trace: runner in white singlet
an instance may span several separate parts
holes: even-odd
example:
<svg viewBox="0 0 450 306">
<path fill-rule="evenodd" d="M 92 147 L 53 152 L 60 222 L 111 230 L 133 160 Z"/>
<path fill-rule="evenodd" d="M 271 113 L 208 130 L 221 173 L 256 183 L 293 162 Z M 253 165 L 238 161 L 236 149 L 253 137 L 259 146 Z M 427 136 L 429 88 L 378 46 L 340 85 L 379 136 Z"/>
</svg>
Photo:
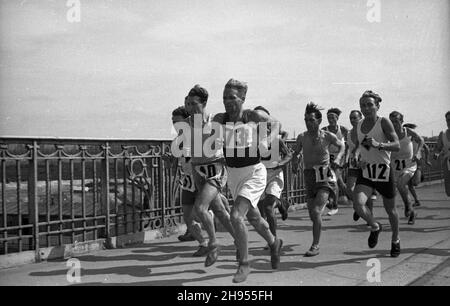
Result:
<svg viewBox="0 0 450 306">
<path fill-rule="evenodd" d="M 379 95 L 371 91 L 365 91 L 359 101 L 364 118 L 359 122 L 357 127 L 358 141 L 361 151 L 361 171 L 357 181 L 353 196 L 356 210 L 359 216 L 365 220 L 372 228 L 368 241 L 369 248 L 373 248 L 377 245 L 379 233 L 383 230 L 381 224 L 375 220 L 370 210 L 366 207 L 366 203 L 375 188 L 382 195 L 384 207 L 388 215 L 392 231 L 391 256 L 397 258 L 400 254 L 400 246 L 398 216 L 395 205 L 395 186 L 393 174 L 390 167 L 390 156 L 392 151 L 399 151 L 400 147 L 398 137 L 389 119 L 378 116 L 378 111 L 382 100 Z"/>
<path fill-rule="evenodd" d="M 409 218 L 408 224 L 414 224 L 417 214 L 414 209 L 408 195 L 408 185 L 417 169 L 417 163 L 420 159 L 419 155 L 424 143 L 424 139 L 411 129 L 405 128 L 403 126 L 403 115 L 396 111 L 392 111 L 389 117 L 394 127 L 396 133 L 399 138 L 400 146 L 400 150 L 397 152 L 392 152 L 391 157 L 391 167 L 393 170 L 397 188 L 401 196 L 405 206 L 405 217 Z M 417 148 L 414 150 L 413 142 L 418 144 Z"/>
</svg>

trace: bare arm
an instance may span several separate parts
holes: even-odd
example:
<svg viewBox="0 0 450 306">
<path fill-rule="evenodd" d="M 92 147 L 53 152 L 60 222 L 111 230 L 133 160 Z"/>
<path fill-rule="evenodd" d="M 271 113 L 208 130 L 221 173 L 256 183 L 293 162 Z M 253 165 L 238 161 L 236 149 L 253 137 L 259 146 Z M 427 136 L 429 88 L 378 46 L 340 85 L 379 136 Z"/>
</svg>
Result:
<svg viewBox="0 0 450 306">
<path fill-rule="evenodd" d="M 335 134 L 329 132 L 325 132 L 328 138 L 330 143 L 337 147 L 339 147 L 339 152 L 335 158 L 333 162 L 333 163 L 335 166 L 340 164 L 340 162 L 345 152 L 345 145 L 343 141 L 339 140 Z"/>
<path fill-rule="evenodd" d="M 424 141 L 423 137 L 422 137 L 413 130 L 407 128 L 407 131 L 409 135 L 411 135 L 412 140 L 418 144 L 417 148 L 416 149 L 414 153 L 413 151 L 413 159 L 417 161 L 419 160 L 418 155 L 417 155 L 422 149 L 424 145 Z"/>
<path fill-rule="evenodd" d="M 292 160 L 292 164 L 294 172 L 297 171 L 299 165 L 302 159 L 302 157 L 300 153 L 302 150 L 302 136 L 301 134 L 297 137 Z"/>
</svg>

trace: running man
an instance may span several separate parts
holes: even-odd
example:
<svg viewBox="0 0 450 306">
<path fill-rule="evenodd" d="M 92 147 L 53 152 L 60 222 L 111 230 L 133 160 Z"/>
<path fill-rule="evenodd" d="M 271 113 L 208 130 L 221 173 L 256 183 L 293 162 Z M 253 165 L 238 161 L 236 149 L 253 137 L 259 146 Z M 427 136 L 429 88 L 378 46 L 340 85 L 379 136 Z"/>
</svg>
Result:
<svg viewBox="0 0 450 306">
<path fill-rule="evenodd" d="M 394 127 L 396 133 L 399 139 L 400 149 L 398 152 L 392 152 L 391 157 L 391 166 L 394 171 L 394 176 L 398 190 L 401 196 L 405 206 L 404 213 L 406 218 L 408 218 L 408 224 L 414 225 L 417 214 L 414 209 L 408 195 L 408 188 L 407 186 L 412 179 L 417 168 L 417 163 L 419 159 L 418 153 L 420 152 L 423 146 L 424 142 L 423 138 L 414 131 L 403 127 L 403 116 L 399 111 L 394 111 L 390 113 L 389 117 Z M 413 150 L 413 142 L 418 144 L 417 148 Z"/>
<path fill-rule="evenodd" d="M 282 167 L 283 167 L 289 162 L 292 157 L 285 144 L 284 141 L 287 137 L 287 132 L 282 131 L 279 136 L 280 148 L 285 146 L 283 159 L 280 153 L 280 159 L 271 161 L 272 156 L 261 157 L 261 161 L 266 168 L 267 172 L 267 182 L 265 190 L 259 201 L 258 206 L 261 214 L 268 222 L 271 233 L 276 236 L 277 221 L 274 212 L 274 208 L 277 207 L 282 213 L 282 218 L 284 221 L 287 217 L 287 213 L 288 207 L 284 206 L 287 201 L 281 201 L 281 196 L 284 186 L 284 175 Z M 258 106 L 253 110 L 264 113 L 261 115 L 270 115 L 269 111 L 262 106 Z M 269 131 L 270 133 L 270 126 L 268 126 Z"/>
<path fill-rule="evenodd" d="M 343 168 L 347 168 L 347 181 L 346 186 L 347 190 L 346 193 L 352 203 L 354 209 L 353 218 L 354 221 L 358 221 L 360 217 L 359 217 L 354 206 L 353 195 L 354 190 L 356 183 L 356 181 L 360 171 L 359 165 L 360 159 L 360 148 L 356 144 L 358 143 L 357 138 L 357 128 L 358 124 L 362 119 L 362 113 L 358 110 L 352 110 L 349 117 L 351 124 L 353 128 L 347 133 L 346 144 L 347 142 L 345 158 L 346 156 L 346 162 Z M 369 198 L 366 204 L 370 211 L 373 213 L 373 204 L 372 197 Z"/>
<path fill-rule="evenodd" d="M 447 126 L 447 130 L 440 133 L 438 138 L 434 156 L 435 159 L 437 159 L 439 155 L 441 158 L 441 165 L 444 175 L 444 180 L 446 195 L 450 197 L 450 110 L 445 115 Z"/>
<path fill-rule="evenodd" d="M 329 124 L 328 126 L 321 128 L 324 130 L 335 134 L 340 141 L 344 142 L 347 137 L 348 133 L 348 129 L 338 124 L 339 117 L 342 111 L 337 108 L 332 108 L 327 111 L 327 117 Z M 337 179 L 338 188 L 340 193 L 346 193 L 347 189 L 342 177 L 342 162 L 345 160 L 341 160 L 339 164 L 334 163 L 337 167 L 335 168 L 335 172 Z M 329 208 L 330 210 L 327 214 L 331 216 L 338 212 L 338 202 L 339 194 L 337 194 L 336 198 L 330 199 Z M 339 147 L 330 144 L 329 152 L 330 156 L 331 163 L 336 157 L 339 153 Z M 348 194 L 346 198 L 349 198 Z"/>
<path fill-rule="evenodd" d="M 197 190 L 194 205 L 194 211 L 195 215 L 200 221 L 208 235 L 208 252 L 205 261 L 205 266 L 207 267 L 212 265 L 217 261 L 219 249 L 217 244 L 213 217 L 208 210 L 210 206 L 214 214 L 234 239 L 234 231 L 230 220 L 230 216 L 223 203 L 227 199 L 220 192 L 226 184 L 227 176 L 227 172 L 224 161 L 223 152 L 217 148 L 211 148 L 210 152 L 206 152 L 203 148 L 206 140 L 211 136 L 213 115 L 208 115 L 205 110 L 208 98 L 208 92 L 199 85 L 195 85 L 189 92 L 185 104 L 186 109 L 191 115 L 186 121 L 189 125 L 191 134 L 186 136 L 187 144 L 187 151 L 190 152 L 195 186 Z"/>
<path fill-rule="evenodd" d="M 296 171 L 301 161 L 298 156 L 303 150 L 304 178 L 306 191 L 307 205 L 310 218 L 313 223 L 313 242 L 310 248 L 304 255 L 308 257 L 319 255 L 319 246 L 322 223 L 322 219 L 321 214 L 327 202 L 328 201 L 338 196 L 336 175 L 334 171 L 340 164 L 345 151 L 345 145 L 336 135 L 330 132 L 320 129 L 320 125 L 322 120 L 322 115 L 318 106 L 311 102 L 306 106 L 305 115 L 305 120 L 307 131 L 301 134 L 297 138 L 293 161 L 293 170 Z M 330 158 L 329 148 L 332 145 L 339 149 L 333 160 Z"/>
<path fill-rule="evenodd" d="M 413 207 L 420 206 L 421 204 L 417 195 L 415 188 L 417 186 L 424 180 L 424 175 L 423 173 L 425 166 L 433 166 L 429 160 L 430 154 L 430 149 L 426 143 L 424 142 L 422 150 L 418 151 L 417 155 L 419 159 L 417 163 L 417 169 L 414 174 L 412 179 L 408 182 L 408 188 L 410 192 L 414 199 Z M 404 123 L 403 126 L 410 129 L 415 129 L 418 125 L 410 123 Z M 417 150 L 418 145 L 416 142 L 413 142 L 413 151 Z M 423 150 L 423 155 L 422 153 Z"/>
<path fill-rule="evenodd" d="M 266 187 L 267 170 L 261 162 L 258 145 L 254 138 L 261 138 L 256 131 L 255 125 L 260 126 L 259 122 L 270 122 L 272 132 L 268 141 L 273 146 L 279 130 L 279 123 L 269 116 L 263 113 L 243 108 L 247 90 L 247 84 L 237 80 L 230 79 L 225 86 L 223 94 L 223 101 L 226 112 L 215 115 L 214 121 L 220 124 L 225 134 L 224 143 L 225 158 L 229 175 L 228 180 L 228 185 L 234 200 L 231 215 L 232 224 L 235 231 L 236 245 L 239 256 L 239 263 L 237 271 L 232 279 L 235 284 L 245 281 L 250 271 L 248 259 L 248 230 L 244 220 L 245 216 L 249 222 L 270 246 L 272 268 L 277 270 L 280 260 L 280 254 L 283 241 L 275 236 L 270 232 L 268 223 L 262 218 L 257 206 L 258 202 Z M 271 154 L 277 153 L 271 150 Z"/>
<path fill-rule="evenodd" d="M 195 257 L 205 256 L 208 252 L 206 241 L 203 236 L 200 224 L 195 221 L 195 216 L 193 211 L 196 193 L 197 193 L 195 186 L 189 157 L 181 157 L 176 159 L 170 154 L 165 154 L 163 157 L 165 161 L 175 165 L 178 163 L 181 167 L 180 187 L 181 189 L 181 201 L 183 213 L 183 218 L 187 227 L 186 233 L 177 238 L 181 241 L 188 241 L 197 240 L 199 243 L 199 249 L 192 255 Z M 189 115 L 184 106 L 180 106 L 172 112 L 172 121 L 175 128 L 178 122 L 185 121 L 189 116 Z"/>
<path fill-rule="evenodd" d="M 390 167 L 390 163 L 391 151 L 399 151 L 400 147 L 399 141 L 391 121 L 386 118 L 378 116 L 378 111 L 382 100 L 379 95 L 369 90 L 363 93 L 359 101 L 361 110 L 365 118 L 359 122 L 357 128 L 358 144 L 360 144 L 361 160 L 360 164 L 361 170 L 357 180 L 353 196 L 357 214 L 371 226 L 371 231 L 368 241 L 369 248 L 374 248 L 377 244 L 379 235 L 382 230 L 382 225 L 376 221 L 370 210 L 366 207 L 366 203 L 375 188 L 382 197 L 384 207 L 389 217 L 390 224 L 392 229 L 391 257 L 396 257 L 400 256 L 399 220 L 395 205 L 395 198 L 396 192 L 394 178 L 394 173 Z"/>
</svg>

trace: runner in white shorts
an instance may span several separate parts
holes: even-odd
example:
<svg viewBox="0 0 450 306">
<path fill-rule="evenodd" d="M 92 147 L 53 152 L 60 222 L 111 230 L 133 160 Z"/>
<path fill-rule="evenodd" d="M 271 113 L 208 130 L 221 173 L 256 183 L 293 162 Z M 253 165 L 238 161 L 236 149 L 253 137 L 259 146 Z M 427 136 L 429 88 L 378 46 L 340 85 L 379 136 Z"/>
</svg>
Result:
<svg viewBox="0 0 450 306">
<path fill-rule="evenodd" d="M 400 151 L 391 153 L 391 167 L 394 171 L 394 176 L 397 187 L 405 206 L 404 213 L 408 220 L 408 224 L 414 224 L 417 214 L 414 209 L 408 195 L 408 188 L 407 186 L 413 177 L 417 169 L 417 163 L 419 160 L 419 153 L 423 146 L 424 142 L 423 138 L 414 131 L 403 127 L 403 115 L 397 111 L 391 112 L 389 117 L 394 127 L 396 133 L 399 138 L 400 146 Z M 415 150 L 414 149 L 413 142 L 418 144 Z"/>
<path fill-rule="evenodd" d="M 261 161 L 266 168 L 267 172 L 267 182 L 265 190 L 259 201 L 258 206 L 261 214 L 268 222 L 271 233 L 276 237 L 277 221 L 274 212 L 274 208 L 278 207 L 280 211 L 283 211 L 282 218 L 284 221 L 287 217 L 287 212 L 288 206 L 284 208 L 284 203 L 290 203 L 287 201 L 281 201 L 281 196 L 284 186 L 284 178 L 283 167 L 289 162 L 292 157 L 285 144 L 281 137 L 287 138 L 287 132 L 280 132 L 280 153 L 278 158 L 271 155 L 265 157 L 261 157 Z M 270 116 L 269 111 L 262 106 L 258 106 L 254 110 Z M 285 147 L 285 154 L 281 153 L 281 147 Z M 269 249 L 267 245 L 266 249 Z"/>
<path fill-rule="evenodd" d="M 237 283 L 245 281 L 250 271 L 248 260 L 248 230 L 243 219 L 246 217 L 256 230 L 266 241 L 270 245 L 272 269 L 277 269 L 279 265 L 282 240 L 276 237 L 270 232 L 268 224 L 261 216 L 257 204 L 266 187 L 266 169 L 260 161 L 258 139 L 261 135 L 257 132 L 256 125 L 264 129 L 264 125 L 259 125 L 260 122 L 270 122 L 272 131 L 268 143 L 276 147 L 275 142 L 279 129 L 279 123 L 269 116 L 260 114 L 255 111 L 242 109 L 248 87 L 245 83 L 232 79 L 224 86 L 223 101 L 226 112 L 217 114 L 213 120 L 222 125 L 224 136 L 224 150 L 228 173 L 228 185 L 234 200 L 231 215 L 232 224 L 235 231 L 237 248 L 239 256 L 239 267 L 233 278 L 233 282 Z"/>
<path fill-rule="evenodd" d="M 444 175 L 444 182 L 446 195 L 450 197 L 450 110 L 445 115 L 446 121 L 448 128 L 446 131 L 442 131 L 439 136 L 438 139 L 435 151 L 434 158 L 441 157 L 441 165 Z"/>
<path fill-rule="evenodd" d="M 354 209 L 353 218 L 354 221 L 358 221 L 360 217 L 357 213 L 354 207 L 353 198 L 353 193 L 356 183 L 358 177 L 361 170 L 359 167 L 360 157 L 360 148 L 356 144 L 358 143 L 357 138 L 357 128 L 358 124 L 362 119 L 362 113 L 358 110 L 351 110 L 349 118 L 351 123 L 353 127 L 347 134 L 346 145 L 347 143 L 345 157 L 347 162 L 344 164 L 344 168 L 347 168 L 347 179 L 346 186 L 347 190 L 346 194 Z M 370 211 L 373 213 L 373 201 L 370 196 L 366 204 Z"/>
</svg>

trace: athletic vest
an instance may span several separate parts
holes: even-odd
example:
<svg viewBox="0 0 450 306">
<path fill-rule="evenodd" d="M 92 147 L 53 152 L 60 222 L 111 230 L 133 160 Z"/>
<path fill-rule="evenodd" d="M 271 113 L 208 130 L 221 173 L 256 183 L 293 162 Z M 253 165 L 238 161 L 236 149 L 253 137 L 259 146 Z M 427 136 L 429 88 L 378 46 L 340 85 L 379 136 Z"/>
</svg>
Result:
<svg viewBox="0 0 450 306">
<path fill-rule="evenodd" d="M 359 145 L 354 154 L 353 152 L 356 146 L 356 144 L 352 141 L 351 136 L 353 129 L 352 130 L 348 132 L 347 136 L 348 152 L 348 159 L 349 167 L 350 169 L 354 169 L 358 168 L 357 166 L 360 159 L 360 150 Z"/>
<path fill-rule="evenodd" d="M 345 142 L 344 135 L 342 132 L 341 127 L 342 126 L 338 125 L 337 133 L 335 134 L 338 139 Z M 330 144 L 329 149 L 329 153 L 332 154 L 337 155 L 339 152 L 339 147 L 336 146 L 332 144 Z M 325 129 L 324 130 L 334 134 L 333 132 L 329 130 L 328 126 L 323 128 Z"/>
<path fill-rule="evenodd" d="M 361 160 L 367 164 L 363 169 L 363 177 L 370 180 L 375 181 L 385 182 L 389 181 L 390 167 L 390 152 L 383 150 L 379 150 L 375 148 L 371 147 L 368 149 L 361 145 L 362 142 L 365 137 L 371 137 L 378 142 L 386 143 L 388 141 L 384 133 L 381 125 L 382 117 L 378 117 L 378 118 L 375 124 L 372 128 L 366 135 L 361 132 L 361 126 L 365 119 L 361 120 L 358 124 L 357 129 L 358 141 L 360 145 Z"/>
<path fill-rule="evenodd" d="M 400 144 L 400 151 L 396 152 L 392 152 L 391 155 L 392 166 L 396 171 L 400 171 L 406 168 L 409 168 L 417 164 L 412 160 L 413 156 L 413 142 L 408 134 L 408 129 L 404 128 L 405 132 L 405 136 L 399 140 Z"/>
<path fill-rule="evenodd" d="M 210 156 L 207 155 L 204 149 L 204 145 L 207 139 L 211 137 L 212 129 L 212 120 L 214 116 L 211 113 L 202 123 L 201 131 L 199 131 L 200 127 L 194 127 L 194 117 L 190 116 L 188 120 L 191 127 L 191 142 L 190 153 L 192 158 L 191 161 L 192 165 L 196 165 L 209 164 L 217 161 L 223 159 L 223 153 L 221 148 L 216 149 L 213 144 L 207 147 L 211 147 L 211 151 L 209 153 Z M 194 135 L 197 131 L 197 135 L 201 135 L 201 142 L 194 143 L 195 139 Z M 196 153 L 200 153 L 202 156 L 196 156 Z M 201 144 L 201 148 L 196 148 L 195 145 L 200 146 Z"/>
<path fill-rule="evenodd" d="M 319 141 L 314 144 L 310 136 L 307 135 L 307 132 L 302 133 L 300 137 L 301 137 L 303 150 L 303 157 L 304 169 L 314 169 L 315 166 L 329 166 L 329 148 L 330 142 L 328 138 L 327 140 L 326 133 L 322 130 L 320 130 Z"/>
<path fill-rule="evenodd" d="M 229 121 L 229 114 L 224 113 L 223 121 L 221 124 L 225 125 L 225 135 L 223 150 L 227 166 L 229 167 L 238 168 L 246 167 L 260 163 L 261 158 L 258 146 L 258 130 L 253 128 L 248 118 L 249 114 L 252 110 L 243 110 L 242 120 L 235 123 Z"/>
</svg>

